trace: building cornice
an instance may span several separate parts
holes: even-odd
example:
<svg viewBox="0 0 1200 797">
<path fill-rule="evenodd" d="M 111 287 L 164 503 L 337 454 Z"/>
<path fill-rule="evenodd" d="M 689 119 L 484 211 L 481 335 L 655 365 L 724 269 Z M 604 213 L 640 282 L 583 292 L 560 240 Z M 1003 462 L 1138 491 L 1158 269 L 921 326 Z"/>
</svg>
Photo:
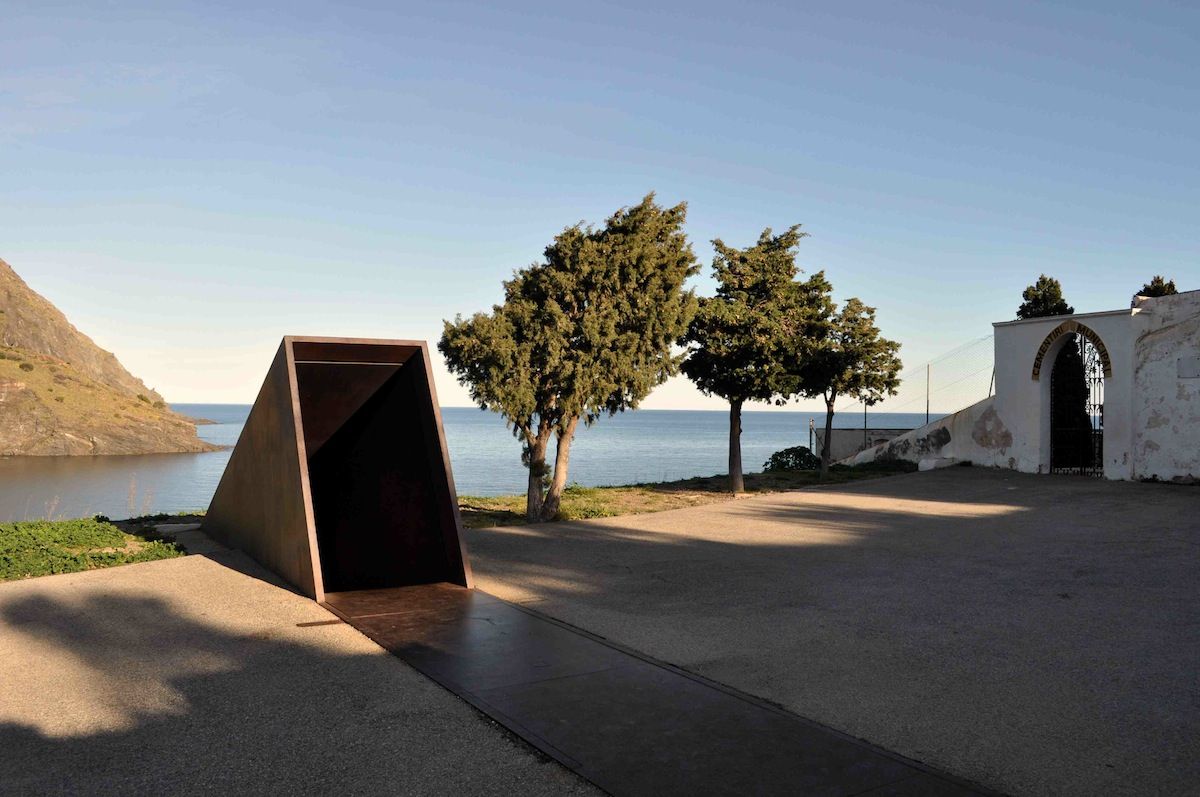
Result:
<svg viewBox="0 0 1200 797">
<path fill-rule="evenodd" d="M 993 322 L 993 327 L 1036 324 L 1041 323 L 1057 325 L 1066 320 L 1073 320 L 1090 319 L 1104 317 L 1131 316 L 1141 311 L 1137 308 L 1064 315 L 1049 316 L 1000 322 Z"/>
</svg>

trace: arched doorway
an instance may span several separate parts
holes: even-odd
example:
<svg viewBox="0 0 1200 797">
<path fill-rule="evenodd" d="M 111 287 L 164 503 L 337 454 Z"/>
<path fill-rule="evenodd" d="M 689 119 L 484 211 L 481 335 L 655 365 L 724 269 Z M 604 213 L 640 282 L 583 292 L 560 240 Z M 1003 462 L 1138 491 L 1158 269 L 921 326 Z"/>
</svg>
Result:
<svg viewBox="0 0 1200 797">
<path fill-rule="evenodd" d="M 1068 339 L 1055 357 L 1051 374 L 1050 397 L 1050 469 L 1052 473 L 1071 473 L 1095 476 L 1103 476 L 1104 376 L 1108 369 L 1106 353 L 1097 346 L 1090 335 L 1071 332 Z"/>
</svg>

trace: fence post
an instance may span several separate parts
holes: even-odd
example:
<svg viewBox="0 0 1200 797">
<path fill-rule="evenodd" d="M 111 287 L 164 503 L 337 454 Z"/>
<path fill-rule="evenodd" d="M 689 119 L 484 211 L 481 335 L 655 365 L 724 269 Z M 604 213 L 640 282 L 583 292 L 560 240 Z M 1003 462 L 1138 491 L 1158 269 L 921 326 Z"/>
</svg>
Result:
<svg viewBox="0 0 1200 797">
<path fill-rule="evenodd" d="M 928 426 L 930 413 L 930 380 L 931 364 L 927 363 L 927 375 L 926 398 L 926 414 L 925 422 Z"/>
</svg>

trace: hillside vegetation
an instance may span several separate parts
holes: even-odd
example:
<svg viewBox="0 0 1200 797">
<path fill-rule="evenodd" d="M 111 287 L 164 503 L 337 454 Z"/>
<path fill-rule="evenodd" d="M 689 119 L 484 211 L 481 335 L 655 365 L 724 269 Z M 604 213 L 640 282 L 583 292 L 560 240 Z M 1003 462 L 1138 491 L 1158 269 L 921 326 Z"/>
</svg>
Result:
<svg viewBox="0 0 1200 797">
<path fill-rule="evenodd" d="M 194 422 L 167 409 L 162 403 L 132 396 L 83 376 L 75 368 L 61 361 L 11 348 L 0 348 L 0 455 L 138 454 L 213 450 L 212 446 L 197 438 Z"/>
</svg>

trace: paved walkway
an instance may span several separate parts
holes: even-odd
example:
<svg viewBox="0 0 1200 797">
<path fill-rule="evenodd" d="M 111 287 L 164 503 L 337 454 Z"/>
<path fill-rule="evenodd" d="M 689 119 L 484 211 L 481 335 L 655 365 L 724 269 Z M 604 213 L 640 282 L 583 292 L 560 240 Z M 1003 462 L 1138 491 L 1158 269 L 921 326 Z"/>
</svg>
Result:
<svg viewBox="0 0 1200 797">
<path fill-rule="evenodd" d="M 750 694 L 859 739 L 999 790 L 1019 794 L 1187 794 L 1200 784 L 1200 685 L 1194 671 L 1200 656 L 1200 490 L 1190 488 L 955 469 L 635 517 L 472 532 L 468 540 L 480 587 L 561 622 L 538 623 L 546 640 L 566 632 L 648 664 L 642 654 L 683 669 L 657 668 L 690 682 L 752 706 L 764 705 Z M 512 794 L 591 794 L 594 787 L 528 747 L 310 601 L 269 583 L 263 572 L 235 554 L 218 553 L 0 585 L 0 756 L 4 793 L 403 793 Z M 570 756 L 588 719 L 605 710 L 609 700 L 630 696 L 629 684 L 599 682 L 631 671 L 619 666 L 574 674 L 604 673 L 593 690 L 567 690 L 551 702 L 583 696 L 566 728 L 525 726 L 544 738 L 567 733 L 559 753 Z M 518 696 L 552 690 L 556 680 L 525 680 L 475 682 L 476 696 L 510 718 L 532 706 Z M 426 655 L 422 667 L 449 685 L 470 672 L 459 659 Z M 493 625 L 525 613 L 499 602 L 484 610 Z M 885 794 L 928 783 L 916 775 L 883 785 Z M 697 702 L 709 733 L 721 724 Z"/>
<path fill-rule="evenodd" d="M 382 646 L 493 717 L 536 746 L 613 795 L 831 795 L 934 795 L 968 797 L 982 792 L 769 705 L 608 643 L 603 639 L 476 591 L 444 584 L 328 595 L 328 606 Z"/>
<path fill-rule="evenodd" d="M 240 556 L 225 552 L 0 584 L 0 794 L 159 795 L 219 794 L 598 795 L 596 788 L 528 746 L 307 599 L 267 583 L 265 574 Z"/>
<path fill-rule="evenodd" d="M 971 468 L 951 469 L 641 516 L 469 532 L 468 543 L 480 588 L 878 745 L 1000 791 L 1023 795 L 1200 794 L 1200 564 L 1200 488 L 1027 475 Z"/>
</svg>

